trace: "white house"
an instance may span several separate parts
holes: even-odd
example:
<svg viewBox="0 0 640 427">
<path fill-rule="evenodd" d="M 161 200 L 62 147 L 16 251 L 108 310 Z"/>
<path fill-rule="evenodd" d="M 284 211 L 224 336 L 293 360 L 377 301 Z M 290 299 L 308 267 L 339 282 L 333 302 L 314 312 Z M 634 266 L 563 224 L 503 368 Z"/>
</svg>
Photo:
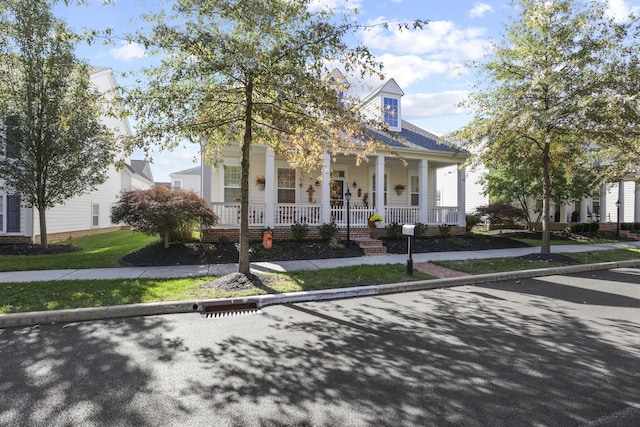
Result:
<svg viewBox="0 0 640 427">
<path fill-rule="evenodd" d="M 171 181 L 171 188 L 175 188 L 194 192 L 201 195 L 201 166 L 198 166 L 169 174 Z"/>
<path fill-rule="evenodd" d="M 109 166 L 107 180 L 94 191 L 68 200 L 63 204 L 47 210 L 47 235 L 50 242 L 76 236 L 108 231 L 118 229 L 119 225 L 110 222 L 110 209 L 122 192 L 133 188 L 144 189 L 153 187 L 153 178 L 147 162 L 134 160 L 127 163 L 123 170 L 116 170 L 115 166 Z M 9 194 L 0 177 L 0 243 L 23 242 L 39 242 L 40 229 L 37 209 L 21 206 L 19 195 Z M 101 92 L 110 97 L 116 87 L 112 69 L 101 67 L 92 68 L 91 80 Z M 127 119 L 118 119 L 111 117 L 102 117 L 103 122 L 118 136 L 132 135 Z"/>
<path fill-rule="evenodd" d="M 468 154 L 450 145 L 440 142 L 437 136 L 403 119 L 402 114 L 402 102 L 403 92 L 394 80 L 390 79 L 363 100 L 362 109 L 387 122 L 389 133 L 370 130 L 378 138 L 393 148 L 406 162 L 406 167 L 400 159 L 389 156 L 385 150 L 369 155 L 369 161 L 357 166 L 353 157 L 341 156 L 334 161 L 325 153 L 323 168 L 314 173 L 306 173 L 289 165 L 284 157 L 277 155 L 267 146 L 256 145 L 252 147 L 250 162 L 250 178 L 252 183 L 249 194 L 249 224 L 255 231 L 269 226 L 274 230 L 289 228 L 295 221 L 315 226 L 333 222 L 340 227 L 346 227 L 347 221 L 345 193 L 351 193 L 349 223 L 352 228 L 366 228 L 368 216 L 377 213 L 383 217 L 382 226 L 391 223 L 424 223 L 436 230 L 438 225 L 450 225 L 459 228 L 465 226 L 465 172 L 459 167 L 467 160 Z M 202 194 L 220 219 L 218 224 L 210 234 L 214 236 L 216 230 L 230 230 L 239 228 L 240 186 L 240 149 L 237 143 L 224 147 L 222 158 L 202 159 Z M 444 190 L 453 197 L 445 204 L 437 203 L 438 170 L 452 168 L 455 178 Z"/>
</svg>

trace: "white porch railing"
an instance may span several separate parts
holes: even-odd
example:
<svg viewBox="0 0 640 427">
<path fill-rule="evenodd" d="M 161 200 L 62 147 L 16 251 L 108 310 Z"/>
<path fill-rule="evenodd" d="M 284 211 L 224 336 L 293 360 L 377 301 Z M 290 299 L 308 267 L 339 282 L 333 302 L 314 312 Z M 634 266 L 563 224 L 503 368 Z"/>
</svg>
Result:
<svg viewBox="0 0 640 427">
<path fill-rule="evenodd" d="M 448 224 L 450 225 L 458 223 L 458 219 L 459 207 L 439 207 L 435 208 L 428 209 L 427 216 L 427 224 Z"/>
<path fill-rule="evenodd" d="M 312 225 L 321 225 L 322 219 L 322 207 L 317 205 L 285 204 L 275 204 L 275 213 L 274 220 L 277 225 L 291 225 L 297 222 Z"/>
<path fill-rule="evenodd" d="M 419 223 L 419 216 L 420 208 L 413 206 L 411 207 L 386 207 L 385 212 L 384 219 L 385 223 L 411 224 Z"/>
<path fill-rule="evenodd" d="M 289 226 L 297 222 L 313 225 L 322 225 L 323 207 L 318 205 L 286 204 L 276 204 L 274 208 L 274 226 Z M 226 226 L 237 227 L 240 223 L 240 203 L 235 202 L 229 203 L 211 203 L 211 208 L 219 218 L 217 226 Z M 400 224 L 411 224 L 419 222 L 420 207 L 410 206 L 412 207 L 386 207 L 383 216 L 385 224 L 396 222 Z M 431 225 L 448 224 L 457 224 L 459 208 L 455 207 L 438 207 L 427 209 L 427 224 Z M 366 227 L 368 218 L 376 211 L 372 208 L 357 205 L 350 207 L 350 227 Z M 265 215 L 267 208 L 265 204 L 249 204 L 249 226 L 265 226 Z M 347 222 L 346 213 L 346 206 L 331 206 L 330 211 L 330 221 L 341 227 L 346 227 Z"/>
</svg>

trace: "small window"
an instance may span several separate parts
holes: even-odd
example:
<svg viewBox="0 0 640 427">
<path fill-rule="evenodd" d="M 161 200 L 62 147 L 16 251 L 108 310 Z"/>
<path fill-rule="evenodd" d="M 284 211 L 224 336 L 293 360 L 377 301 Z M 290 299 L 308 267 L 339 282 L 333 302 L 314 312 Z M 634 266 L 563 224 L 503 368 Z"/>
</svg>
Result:
<svg viewBox="0 0 640 427">
<path fill-rule="evenodd" d="M 277 181 L 278 203 L 295 203 L 296 195 L 295 185 L 296 179 L 295 169 L 291 169 L 279 168 L 278 171 Z"/>
<path fill-rule="evenodd" d="M 92 226 L 94 227 L 98 227 L 99 225 L 100 205 L 98 204 L 92 204 Z"/>
<path fill-rule="evenodd" d="M 399 118 L 398 103 L 398 99 L 385 97 L 383 99 L 384 119 L 390 128 L 395 128 L 399 127 Z"/>
<path fill-rule="evenodd" d="M 228 166 L 224 165 L 224 202 L 236 202 L 240 200 L 241 196 L 241 166 Z"/>
<path fill-rule="evenodd" d="M 173 181 L 172 188 L 179 189 L 183 188 L 182 187 L 182 180 L 178 179 L 174 179 Z"/>
<path fill-rule="evenodd" d="M 410 188 L 411 206 L 419 206 L 419 181 L 418 176 L 411 176 L 410 179 Z"/>
</svg>

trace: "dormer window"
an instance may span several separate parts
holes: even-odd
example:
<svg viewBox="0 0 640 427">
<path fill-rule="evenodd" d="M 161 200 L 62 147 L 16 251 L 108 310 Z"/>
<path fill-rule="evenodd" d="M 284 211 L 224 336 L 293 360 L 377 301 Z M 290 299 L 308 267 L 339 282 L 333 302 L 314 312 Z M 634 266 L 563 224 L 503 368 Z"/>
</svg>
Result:
<svg viewBox="0 0 640 427">
<path fill-rule="evenodd" d="M 384 120 L 391 130 L 399 129 L 399 103 L 397 98 L 383 97 L 383 102 Z"/>
</svg>

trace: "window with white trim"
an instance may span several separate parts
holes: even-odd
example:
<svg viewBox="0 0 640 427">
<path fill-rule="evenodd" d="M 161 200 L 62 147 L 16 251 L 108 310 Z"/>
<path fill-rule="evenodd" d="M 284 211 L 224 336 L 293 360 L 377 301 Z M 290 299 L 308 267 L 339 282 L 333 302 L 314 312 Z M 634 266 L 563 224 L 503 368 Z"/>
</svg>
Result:
<svg viewBox="0 0 640 427">
<path fill-rule="evenodd" d="M 174 179 L 173 181 L 172 188 L 179 189 L 183 188 L 182 187 L 182 180 L 178 179 Z"/>
<path fill-rule="evenodd" d="M 419 206 L 419 177 L 417 176 L 410 176 L 410 202 L 411 206 Z"/>
<path fill-rule="evenodd" d="M 372 204 L 373 208 L 376 208 L 376 176 L 374 172 L 372 179 Z M 384 194 L 383 196 L 384 200 L 383 202 L 386 207 L 387 204 L 387 186 L 388 188 L 387 181 L 387 174 L 384 174 Z"/>
<path fill-rule="evenodd" d="M 278 203 L 295 203 L 296 197 L 296 192 L 295 188 L 296 180 L 296 176 L 295 169 L 283 168 L 278 168 L 277 175 L 277 191 Z"/>
<path fill-rule="evenodd" d="M 15 115 L 10 115 L 5 118 L 4 122 L 3 137 L 4 147 L 0 147 L 4 149 L 3 151 L 7 158 L 15 158 L 19 156 L 22 139 L 22 135 L 19 120 L 19 116 Z"/>
<path fill-rule="evenodd" d="M 235 202 L 240 201 L 241 195 L 241 166 L 232 166 L 224 165 L 224 202 Z"/>
<path fill-rule="evenodd" d="M 92 204 L 92 227 L 98 227 L 99 225 L 100 209 L 100 205 L 96 203 Z"/>
</svg>

